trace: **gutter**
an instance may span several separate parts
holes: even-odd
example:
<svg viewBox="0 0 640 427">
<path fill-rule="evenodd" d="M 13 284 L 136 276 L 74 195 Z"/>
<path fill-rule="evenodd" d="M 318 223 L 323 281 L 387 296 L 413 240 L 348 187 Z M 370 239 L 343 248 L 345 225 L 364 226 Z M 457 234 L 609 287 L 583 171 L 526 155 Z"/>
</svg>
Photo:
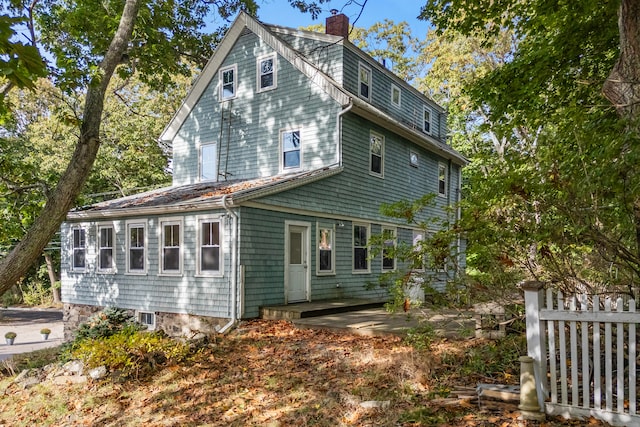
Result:
<svg viewBox="0 0 640 427">
<path fill-rule="evenodd" d="M 337 157 L 337 162 L 340 168 L 342 166 L 342 157 L 343 159 L 342 150 L 342 121 L 341 119 L 343 115 L 350 111 L 353 107 L 353 101 L 350 97 L 349 103 L 346 108 L 343 109 L 336 114 L 336 135 Z"/>
<path fill-rule="evenodd" d="M 232 245 L 231 254 L 231 273 L 230 277 L 231 285 L 231 317 L 228 323 L 217 331 L 222 334 L 226 332 L 237 323 L 237 315 L 238 297 L 237 293 L 238 289 L 237 271 L 238 253 L 237 255 L 238 247 L 237 243 L 238 235 L 238 215 L 230 209 L 227 203 L 228 194 L 225 194 L 222 198 L 222 204 L 225 209 L 232 218 L 232 237 L 231 241 Z"/>
</svg>

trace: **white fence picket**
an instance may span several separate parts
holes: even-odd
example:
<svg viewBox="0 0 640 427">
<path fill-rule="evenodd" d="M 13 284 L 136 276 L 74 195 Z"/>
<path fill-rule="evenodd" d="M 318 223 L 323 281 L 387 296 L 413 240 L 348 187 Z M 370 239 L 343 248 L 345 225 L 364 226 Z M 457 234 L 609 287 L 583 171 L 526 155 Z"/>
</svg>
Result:
<svg viewBox="0 0 640 427">
<path fill-rule="evenodd" d="M 540 330 L 532 331 L 527 330 L 527 337 L 536 337 L 529 342 L 530 349 L 543 349 L 543 357 L 538 359 L 540 364 L 537 368 L 541 375 L 538 379 L 539 386 L 538 395 L 549 396 L 544 406 L 547 413 L 554 415 L 585 417 L 594 416 L 615 426 L 640 425 L 640 417 L 637 413 L 637 361 L 638 355 L 636 331 L 640 316 L 636 311 L 635 301 L 618 298 L 614 301 L 607 297 L 603 301 L 596 295 L 570 295 L 566 297 L 559 291 L 555 296 L 551 288 L 543 292 L 540 287 L 531 286 L 530 290 L 525 287 L 525 305 L 527 309 L 527 328 L 536 324 Z M 547 391 L 546 377 L 550 382 Z M 535 314 L 529 312 L 533 309 L 537 310 Z M 530 322 L 530 316 L 537 321 Z M 569 400 L 569 386 L 572 394 Z M 535 305 L 530 303 L 535 298 Z"/>
</svg>

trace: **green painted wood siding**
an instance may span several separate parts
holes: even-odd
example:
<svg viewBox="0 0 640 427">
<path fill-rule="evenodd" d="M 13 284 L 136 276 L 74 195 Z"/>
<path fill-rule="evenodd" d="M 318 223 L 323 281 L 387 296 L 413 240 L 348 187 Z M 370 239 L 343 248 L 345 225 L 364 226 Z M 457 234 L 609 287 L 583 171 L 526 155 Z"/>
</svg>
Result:
<svg viewBox="0 0 640 427">
<path fill-rule="evenodd" d="M 319 68 L 323 72 L 329 76 L 338 83 L 341 84 L 343 79 L 343 48 L 342 43 L 328 42 L 319 40 L 315 38 L 307 38 L 303 36 L 295 36 L 291 34 L 280 33 L 277 35 L 284 40 Z"/>
<path fill-rule="evenodd" d="M 174 186 L 197 182 L 199 175 L 199 149 L 202 144 L 217 143 L 220 161 L 218 167 L 220 173 L 227 172 L 228 179 L 243 179 L 276 175 L 280 172 L 280 131 L 284 129 L 301 129 L 303 169 L 309 170 L 329 165 L 336 162 L 336 115 L 340 110 L 340 106 L 281 56 L 277 56 L 277 88 L 257 93 L 256 68 L 256 59 L 274 51 L 253 33 L 247 33 L 241 36 L 223 63 L 221 68 L 237 64 L 237 97 L 229 101 L 219 102 L 218 72 L 212 79 L 204 94 L 197 103 L 174 139 L 173 146 Z M 226 110 L 230 121 L 222 122 L 222 109 Z"/>
<path fill-rule="evenodd" d="M 125 220 L 75 223 L 67 222 L 63 223 L 61 229 L 61 270 L 62 298 L 65 303 L 118 307 L 137 310 L 192 314 L 225 318 L 230 316 L 230 296 L 229 275 L 231 270 L 230 259 L 230 237 L 229 222 L 223 217 L 221 223 L 224 277 L 196 277 L 196 251 L 197 221 L 195 215 L 185 215 L 180 217 L 175 216 L 143 218 L 132 218 Z M 167 219 L 182 219 L 182 230 L 183 270 L 181 275 L 163 275 L 159 273 L 159 249 L 160 221 Z M 126 223 L 131 221 L 146 223 L 147 242 L 146 247 L 147 274 L 126 274 Z M 98 225 L 113 225 L 115 233 L 116 273 L 102 273 L 97 270 L 98 240 L 97 233 Z M 71 266 L 71 251 L 70 228 L 79 224 L 86 230 L 87 242 L 87 269 L 83 272 L 73 272 Z M 222 212 L 200 212 L 199 215 L 220 215 Z"/>
<path fill-rule="evenodd" d="M 324 213 L 384 222 L 393 220 L 382 215 L 379 210 L 382 203 L 390 203 L 402 199 L 414 200 L 428 193 L 438 193 L 438 163 L 447 161 L 372 123 L 356 115 L 348 113 L 343 118 L 342 132 L 343 140 L 343 161 L 344 171 L 339 174 L 302 187 L 260 199 L 263 203 L 296 209 L 311 210 Z M 369 138 L 371 130 L 385 137 L 384 150 L 384 178 L 369 174 Z M 436 216 L 442 218 L 447 217 L 445 208 L 450 202 L 454 204 L 455 199 L 436 197 L 435 204 L 426 210 L 424 218 Z M 417 152 L 419 159 L 418 167 L 411 166 L 409 159 L 411 151 Z M 456 195 L 454 186 L 448 190 L 447 195 Z M 457 179 L 449 179 L 449 185 L 457 185 Z M 457 166 L 453 165 L 451 169 L 457 171 Z M 457 177 L 457 172 L 450 174 Z"/>
</svg>

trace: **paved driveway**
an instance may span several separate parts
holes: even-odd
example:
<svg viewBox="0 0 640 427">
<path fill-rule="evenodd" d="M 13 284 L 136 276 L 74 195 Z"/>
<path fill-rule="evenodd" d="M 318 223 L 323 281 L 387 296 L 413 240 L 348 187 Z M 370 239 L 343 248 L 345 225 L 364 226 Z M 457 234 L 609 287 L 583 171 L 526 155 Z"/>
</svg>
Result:
<svg viewBox="0 0 640 427">
<path fill-rule="evenodd" d="M 11 308 L 6 309 L 0 309 L 0 360 L 4 360 L 16 354 L 29 352 L 43 348 L 56 346 L 63 343 L 63 332 L 62 311 L 58 309 Z M 10 331 L 16 332 L 17 336 L 13 345 L 7 345 L 3 335 Z M 47 341 L 43 340 L 40 334 L 41 328 L 48 328 L 52 331 Z"/>
</svg>

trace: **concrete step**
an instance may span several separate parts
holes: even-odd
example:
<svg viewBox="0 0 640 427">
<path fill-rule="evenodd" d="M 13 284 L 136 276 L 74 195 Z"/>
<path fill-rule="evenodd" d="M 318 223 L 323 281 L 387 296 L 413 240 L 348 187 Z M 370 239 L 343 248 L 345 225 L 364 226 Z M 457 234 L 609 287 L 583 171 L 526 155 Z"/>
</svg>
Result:
<svg viewBox="0 0 640 427">
<path fill-rule="evenodd" d="M 385 302 L 381 300 L 359 299 L 344 299 L 340 300 L 332 300 L 313 302 L 297 303 L 285 305 L 260 307 L 261 318 L 271 320 L 277 320 L 284 319 L 289 320 L 321 316 L 340 313 L 363 310 L 382 307 Z"/>
</svg>

